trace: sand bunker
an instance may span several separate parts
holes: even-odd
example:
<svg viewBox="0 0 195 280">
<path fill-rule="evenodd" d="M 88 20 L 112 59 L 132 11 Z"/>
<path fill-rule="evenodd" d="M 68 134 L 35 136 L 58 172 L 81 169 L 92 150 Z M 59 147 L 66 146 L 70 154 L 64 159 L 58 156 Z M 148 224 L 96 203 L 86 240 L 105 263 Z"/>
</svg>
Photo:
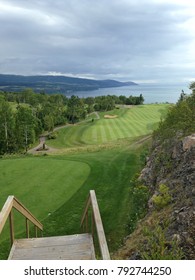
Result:
<svg viewBox="0 0 195 280">
<path fill-rule="evenodd" d="M 116 115 L 104 115 L 104 118 L 107 119 L 113 119 L 119 117 Z"/>
</svg>

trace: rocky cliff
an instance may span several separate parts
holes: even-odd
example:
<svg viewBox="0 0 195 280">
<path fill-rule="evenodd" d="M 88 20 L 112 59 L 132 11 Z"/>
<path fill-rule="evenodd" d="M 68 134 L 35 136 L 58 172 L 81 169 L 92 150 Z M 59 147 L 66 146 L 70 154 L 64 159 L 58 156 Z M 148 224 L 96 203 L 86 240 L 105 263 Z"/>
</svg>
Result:
<svg viewBox="0 0 195 280">
<path fill-rule="evenodd" d="M 141 171 L 140 181 L 148 187 L 151 195 L 148 204 L 148 212 L 145 218 L 138 223 L 137 228 L 132 234 L 128 236 L 123 247 L 117 253 L 113 258 L 128 259 L 188 259 L 195 259 L 195 134 L 182 138 L 179 135 L 160 144 L 153 142 L 153 147 L 150 155 L 147 159 L 146 167 Z"/>
</svg>

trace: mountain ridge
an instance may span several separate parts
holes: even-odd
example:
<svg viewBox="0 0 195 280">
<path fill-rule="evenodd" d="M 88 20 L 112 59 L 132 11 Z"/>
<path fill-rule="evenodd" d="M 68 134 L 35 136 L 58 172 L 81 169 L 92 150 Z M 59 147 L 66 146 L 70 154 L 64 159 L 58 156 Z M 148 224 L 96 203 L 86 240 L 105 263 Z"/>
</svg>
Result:
<svg viewBox="0 0 195 280">
<path fill-rule="evenodd" d="M 84 78 L 71 77 L 67 76 L 40 75 L 28 76 L 20 75 L 4 74 L 0 74 L 0 90 L 11 91 L 21 91 L 28 87 L 32 88 L 36 92 L 43 91 L 47 93 L 59 93 L 68 94 L 71 92 L 79 91 L 96 90 L 101 88 L 120 87 L 124 86 L 137 85 L 136 83 L 130 81 L 128 82 L 122 82 L 114 80 L 96 80 Z"/>
</svg>

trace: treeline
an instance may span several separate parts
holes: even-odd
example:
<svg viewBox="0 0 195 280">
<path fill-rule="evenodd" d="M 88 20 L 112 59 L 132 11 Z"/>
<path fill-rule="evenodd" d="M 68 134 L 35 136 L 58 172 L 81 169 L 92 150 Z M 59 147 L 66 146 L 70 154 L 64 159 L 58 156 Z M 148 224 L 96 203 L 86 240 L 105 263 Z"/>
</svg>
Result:
<svg viewBox="0 0 195 280">
<path fill-rule="evenodd" d="M 55 126 L 63 125 L 67 123 L 71 123 L 73 124 L 83 119 L 85 119 L 88 114 L 94 111 L 106 111 L 114 109 L 116 104 L 121 104 L 134 105 L 143 104 L 144 100 L 143 96 L 136 97 L 130 96 L 131 97 L 120 96 L 118 97 L 113 95 L 94 97 L 80 98 L 74 95 L 69 98 L 64 95 L 58 94 L 48 95 L 43 92 L 38 94 L 34 93 L 32 89 L 27 89 L 19 93 L 9 92 L 0 92 L 0 154 L 9 153 L 13 153 L 21 151 L 27 151 L 30 145 L 35 142 L 44 131 L 52 132 Z"/>
<path fill-rule="evenodd" d="M 158 145 L 164 141 L 165 145 L 167 140 L 171 140 L 176 137 L 183 137 L 191 134 L 195 132 L 195 91 L 191 88 L 193 92 L 189 95 L 187 95 L 183 92 L 180 97 L 176 105 L 171 107 L 170 108 L 167 114 L 165 119 L 160 121 L 159 128 L 153 133 L 154 138 L 154 142 L 158 144 Z"/>
</svg>

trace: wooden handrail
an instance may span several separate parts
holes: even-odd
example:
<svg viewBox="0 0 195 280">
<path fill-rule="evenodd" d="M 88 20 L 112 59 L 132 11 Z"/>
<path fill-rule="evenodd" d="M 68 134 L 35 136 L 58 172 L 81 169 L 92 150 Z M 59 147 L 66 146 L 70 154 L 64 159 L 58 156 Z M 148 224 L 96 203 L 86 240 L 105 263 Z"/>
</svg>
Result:
<svg viewBox="0 0 195 280">
<path fill-rule="evenodd" d="M 6 201 L 0 213 L 0 233 L 1 233 L 8 218 L 9 216 L 10 224 L 10 228 L 11 244 L 13 244 L 14 240 L 14 233 L 13 220 L 13 216 L 12 209 L 14 208 L 26 218 L 26 229 L 27 237 L 29 237 L 29 230 L 28 221 L 32 222 L 35 226 L 37 230 L 38 227 L 42 232 L 43 230 L 43 226 L 33 215 L 20 201 L 13 196 L 9 196 Z"/>
<path fill-rule="evenodd" d="M 92 225 L 91 223 L 92 229 L 92 234 L 93 236 L 93 231 L 94 223 L 95 223 L 98 239 L 98 241 L 102 257 L 103 260 L 110 260 L 110 256 L 109 252 L 105 235 L 102 222 L 98 205 L 96 197 L 95 192 L 94 190 L 90 190 L 89 196 L 85 207 L 81 221 L 81 227 L 83 227 L 85 221 L 85 230 L 88 231 L 88 213 L 90 206 L 92 209 Z"/>
</svg>

